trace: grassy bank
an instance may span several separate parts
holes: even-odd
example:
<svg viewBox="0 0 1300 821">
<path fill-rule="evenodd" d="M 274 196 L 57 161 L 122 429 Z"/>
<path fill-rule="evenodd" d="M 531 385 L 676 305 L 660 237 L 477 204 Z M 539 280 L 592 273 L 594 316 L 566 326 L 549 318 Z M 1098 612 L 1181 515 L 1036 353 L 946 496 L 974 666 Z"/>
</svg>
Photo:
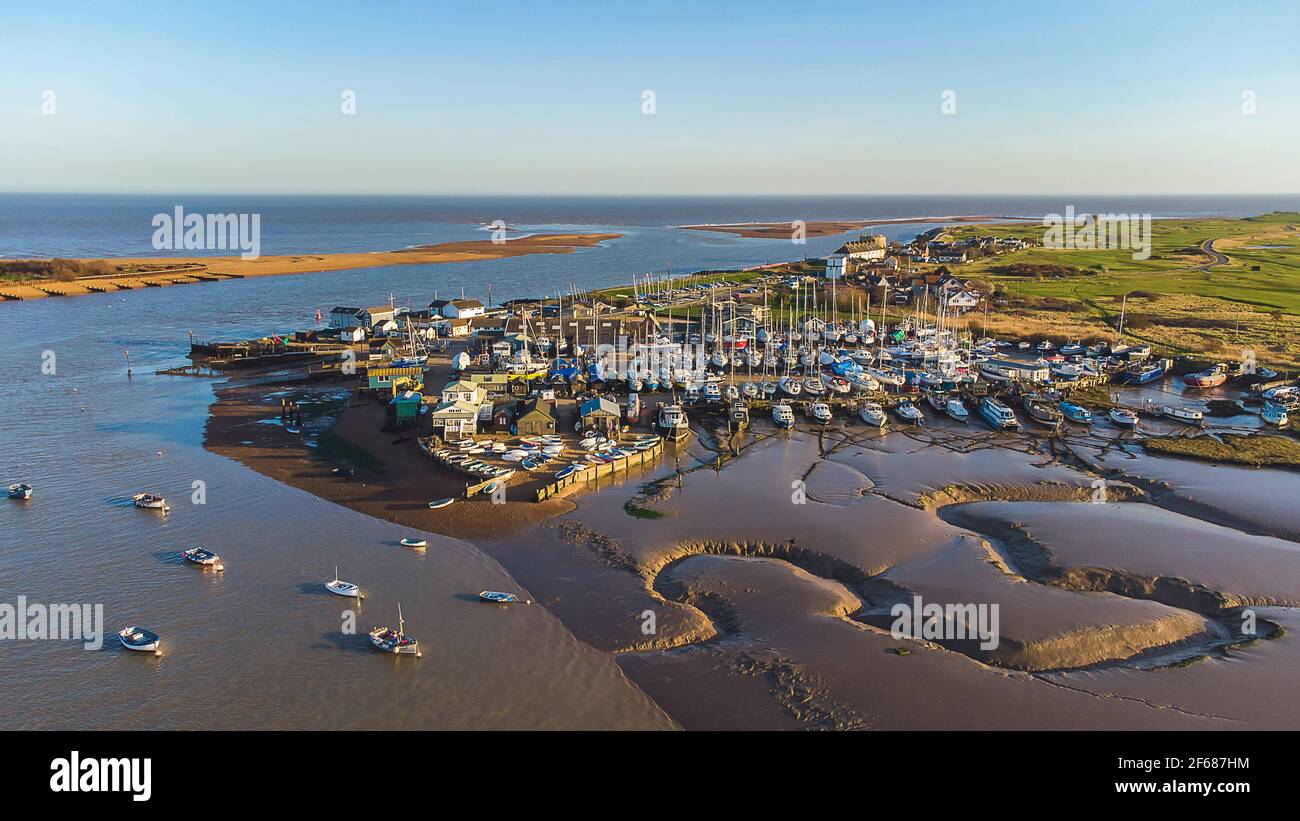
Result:
<svg viewBox="0 0 1300 821">
<path fill-rule="evenodd" d="M 1174 455 L 1222 463 L 1261 467 L 1283 467 L 1300 468 L 1300 441 L 1290 437 L 1263 434 L 1251 435 L 1222 434 L 1216 438 L 1206 435 L 1187 438 L 1177 437 L 1162 437 L 1147 439 L 1142 443 L 1147 451 L 1167 455 Z"/>
</svg>

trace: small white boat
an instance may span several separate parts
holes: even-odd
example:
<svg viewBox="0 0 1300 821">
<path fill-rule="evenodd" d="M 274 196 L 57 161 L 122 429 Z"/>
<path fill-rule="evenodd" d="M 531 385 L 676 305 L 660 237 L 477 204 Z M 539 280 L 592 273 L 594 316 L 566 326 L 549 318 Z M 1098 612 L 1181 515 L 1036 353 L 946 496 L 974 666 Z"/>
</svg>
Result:
<svg viewBox="0 0 1300 821">
<path fill-rule="evenodd" d="M 158 634 L 138 626 L 130 626 L 118 632 L 120 643 L 128 650 L 161 654 L 160 648 L 161 640 Z"/>
<path fill-rule="evenodd" d="M 790 396 L 799 396 L 802 392 L 802 387 L 799 381 L 796 377 L 788 377 L 781 377 L 778 383 L 780 390 Z"/>
<path fill-rule="evenodd" d="M 1261 412 L 1261 417 L 1265 423 L 1279 427 L 1283 427 L 1287 426 L 1289 422 L 1289 418 L 1287 409 L 1284 405 L 1272 402 L 1265 402 Z"/>
<path fill-rule="evenodd" d="M 1135 430 L 1138 425 L 1139 419 L 1137 414 L 1129 410 L 1122 408 L 1112 408 L 1108 415 L 1111 422 L 1121 428 L 1131 430 Z"/>
<path fill-rule="evenodd" d="M 195 564 L 203 566 L 209 566 L 216 565 L 220 557 L 211 551 L 201 547 L 195 547 L 181 552 L 185 559 Z"/>
<path fill-rule="evenodd" d="M 439 509 L 444 508 L 452 504 L 456 500 L 454 496 L 445 498 L 429 502 L 427 507 L 430 509 Z"/>
<path fill-rule="evenodd" d="M 894 407 L 895 414 L 902 420 L 911 424 L 920 425 L 924 420 L 924 416 L 921 410 L 914 405 L 909 401 L 905 400 Z"/>
<path fill-rule="evenodd" d="M 795 421 L 794 415 L 790 406 L 783 402 L 773 406 L 772 411 L 772 418 L 777 427 L 787 430 L 793 428 Z"/>
<path fill-rule="evenodd" d="M 865 423 L 878 427 L 883 427 L 887 421 L 887 416 L 885 410 L 879 403 L 873 402 L 866 402 L 859 409 L 859 416 Z"/>
<path fill-rule="evenodd" d="M 515 594 L 493 591 L 482 591 L 478 594 L 480 601 L 485 603 L 504 604 L 511 604 L 522 603 L 527 604 L 532 603 L 528 600 L 521 600 Z"/>
<path fill-rule="evenodd" d="M 22 483 L 10 484 L 7 490 L 9 498 L 22 500 L 31 499 L 33 492 L 33 488 L 30 484 Z"/>
<path fill-rule="evenodd" d="M 1186 408 L 1169 406 L 1165 406 L 1161 410 L 1162 415 L 1173 420 L 1194 425 L 1202 425 L 1204 422 L 1204 415 L 1202 411 Z"/>
<path fill-rule="evenodd" d="M 137 493 L 132 496 L 133 503 L 137 508 L 168 511 L 169 508 L 164 497 L 156 494 L 146 493 Z"/>
<path fill-rule="evenodd" d="M 820 424 L 825 425 L 829 424 L 832 420 L 833 416 L 830 408 L 825 402 L 813 402 L 809 411 L 809 415 L 812 419 Z"/>
<path fill-rule="evenodd" d="M 804 393 L 814 396 L 819 396 L 824 395 L 827 391 L 826 385 L 820 376 L 811 376 L 804 379 L 803 384 Z"/>
<path fill-rule="evenodd" d="M 427 542 L 424 538 L 411 537 L 407 537 L 400 540 L 400 544 L 405 547 L 418 548 L 423 548 L 427 546 Z"/>
<path fill-rule="evenodd" d="M 338 576 L 337 566 L 335 566 L 335 574 L 334 579 L 325 583 L 326 589 L 330 592 L 340 596 L 352 598 L 363 598 L 358 584 L 340 580 Z"/>
<path fill-rule="evenodd" d="M 969 418 L 969 412 L 960 398 L 954 397 L 950 397 L 945 404 L 944 411 L 953 419 L 960 422 L 968 422 Z"/>
<path fill-rule="evenodd" d="M 384 652 L 400 655 L 413 655 L 418 658 L 422 655 L 419 650 L 417 638 L 404 633 L 404 621 L 399 602 L 398 606 L 399 620 L 399 626 L 397 630 L 386 627 L 378 627 L 369 632 L 369 638 L 371 643 L 375 648 Z"/>
</svg>

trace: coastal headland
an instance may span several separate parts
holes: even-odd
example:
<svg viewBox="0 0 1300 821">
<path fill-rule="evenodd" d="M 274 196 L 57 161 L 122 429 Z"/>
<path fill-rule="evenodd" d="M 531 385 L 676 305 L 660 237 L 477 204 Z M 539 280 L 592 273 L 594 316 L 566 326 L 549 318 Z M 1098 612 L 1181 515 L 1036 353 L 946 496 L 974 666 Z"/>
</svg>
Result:
<svg viewBox="0 0 1300 821">
<path fill-rule="evenodd" d="M 498 243 L 488 240 L 450 242 L 385 251 L 314 254 L 269 255 L 247 260 L 239 256 L 147 257 L 68 260 L 73 270 L 80 268 L 102 272 L 86 276 L 22 279 L 6 275 L 7 269 L 30 261 L 24 260 L 6 260 L 0 263 L 0 300 L 22 300 L 56 296 L 68 296 L 248 277 L 313 273 L 412 264 L 435 264 L 503 259 L 534 254 L 566 254 L 621 237 L 618 233 L 593 234 L 534 234 Z"/>
</svg>

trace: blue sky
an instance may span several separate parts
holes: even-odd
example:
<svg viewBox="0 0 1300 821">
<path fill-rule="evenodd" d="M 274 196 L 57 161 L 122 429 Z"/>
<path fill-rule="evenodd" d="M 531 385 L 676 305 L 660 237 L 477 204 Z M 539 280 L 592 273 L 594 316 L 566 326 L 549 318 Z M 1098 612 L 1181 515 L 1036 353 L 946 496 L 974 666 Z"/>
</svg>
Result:
<svg viewBox="0 0 1300 821">
<path fill-rule="evenodd" d="M 0 8 L 0 191 L 372 193 L 1262 193 L 1300 190 L 1300 4 L 1178 2 L 1053 4 L 963 3 L 618 3 L 595 3 L 9 3 Z M 356 115 L 341 113 L 343 91 L 356 94 Z M 956 115 L 940 110 L 947 90 L 955 93 Z M 645 90 L 655 93 L 655 114 L 642 114 Z M 1255 114 L 1241 113 L 1245 91 L 1254 91 Z"/>
</svg>

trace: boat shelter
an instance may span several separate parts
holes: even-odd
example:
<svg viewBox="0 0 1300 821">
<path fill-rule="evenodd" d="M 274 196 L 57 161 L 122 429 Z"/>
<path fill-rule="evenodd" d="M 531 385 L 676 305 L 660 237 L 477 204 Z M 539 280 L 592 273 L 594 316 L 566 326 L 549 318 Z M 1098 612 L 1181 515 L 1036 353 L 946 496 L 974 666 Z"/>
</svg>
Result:
<svg viewBox="0 0 1300 821">
<path fill-rule="evenodd" d="M 597 430 L 608 433 L 617 430 L 620 422 L 620 413 L 618 405 L 611 400 L 603 398 L 593 398 L 583 403 L 578 410 L 584 428 Z"/>
</svg>

